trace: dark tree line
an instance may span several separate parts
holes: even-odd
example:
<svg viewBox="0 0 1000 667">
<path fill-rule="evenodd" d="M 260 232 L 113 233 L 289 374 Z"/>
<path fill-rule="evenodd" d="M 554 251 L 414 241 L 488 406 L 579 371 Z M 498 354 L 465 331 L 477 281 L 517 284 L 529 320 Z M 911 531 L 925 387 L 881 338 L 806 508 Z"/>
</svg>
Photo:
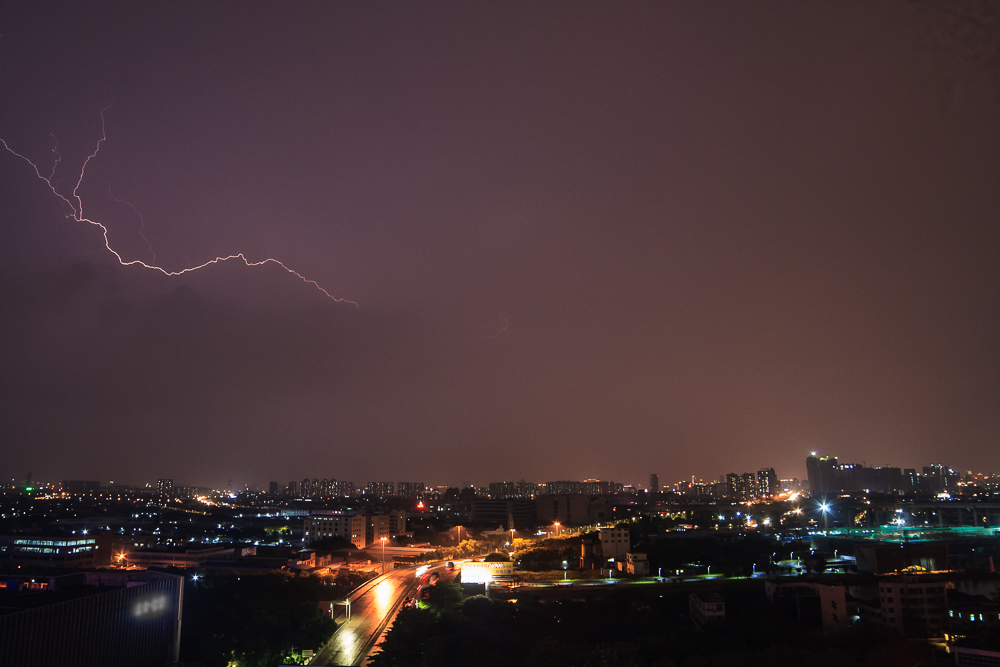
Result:
<svg viewBox="0 0 1000 667">
<path fill-rule="evenodd" d="M 325 586 L 317 577 L 293 576 L 278 573 L 254 574 L 217 573 L 209 575 L 185 586 L 181 647 L 181 667 L 224 667 L 234 660 L 242 667 L 276 667 L 290 656 L 293 648 L 319 648 L 333 633 L 337 624 L 322 613 L 319 604 Z"/>
<path fill-rule="evenodd" d="M 647 553 L 654 575 L 658 568 L 663 568 L 665 575 L 672 570 L 682 569 L 687 565 L 712 566 L 712 572 L 729 576 L 746 576 L 755 572 L 769 572 L 773 570 L 772 557 L 780 548 L 777 542 L 765 535 L 751 534 L 744 536 L 728 536 L 688 538 L 662 538 L 654 540 L 647 538 L 635 546 L 632 550 Z"/>
<path fill-rule="evenodd" d="M 658 595 L 647 591 L 625 590 L 603 600 L 543 602 L 526 595 L 515 603 L 492 600 L 479 596 L 458 601 L 452 593 L 448 599 L 425 609 L 407 609 L 401 612 L 371 664 L 375 667 L 444 667 L 474 664 L 485 667 L 519 665 L 530 667 L 702 667 L 729 665 L 769 667 L 796 664 L 824 667 L 858 666 L 909 667 L 927 656 L 926 645 L 871 630 L 856 629 L 839 638 L 827 639 L 816 631 L 792 625 L 766 603 L 760 584 L 748 582 L 739 589 L 725 591 L 729 621 L 706 631 L 698 631 L 688 618 L 687 593 Z"/>
</svg>

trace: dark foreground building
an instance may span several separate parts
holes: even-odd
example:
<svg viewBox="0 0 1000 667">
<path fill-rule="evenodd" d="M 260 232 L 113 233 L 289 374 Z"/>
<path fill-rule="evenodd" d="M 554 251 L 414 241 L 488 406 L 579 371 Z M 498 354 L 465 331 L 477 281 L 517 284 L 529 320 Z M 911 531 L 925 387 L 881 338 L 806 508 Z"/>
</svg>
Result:
<svg viewBox="0 0 1000 667">
<path fill-rule="evenodd" d="M 59 576 L 0 576 L 0 665 L 24 667 L 67 665 L 78 667 L 159 667 L 178 660 L 183 590 L 183 577 L 155 572 L 81 572 Z"/>
</svg>

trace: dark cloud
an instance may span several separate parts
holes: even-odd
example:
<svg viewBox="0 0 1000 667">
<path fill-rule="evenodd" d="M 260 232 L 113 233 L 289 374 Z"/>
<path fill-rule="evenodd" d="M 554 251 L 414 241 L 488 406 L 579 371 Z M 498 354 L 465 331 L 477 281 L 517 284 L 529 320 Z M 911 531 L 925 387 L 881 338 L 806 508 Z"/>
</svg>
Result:
<svg viewBox="0 0 1000 667">
<path fill-rule="evenodd" d="M 1 153 L 0 438 L 13 444 L 4 473 L 142 480 L 162 475 L 199 483 L 323 477 L 440 481 L 603 477 L 628 482 L 776 466 L 780 475 L 803 475 L 802 457 L 812 447 L 877 464 L 998 468 L 1000 425 L 1000 263 L 1000 152 L 990 5 L 835 3 L 545 5 L 281 5 L 242 2 L 199 5 L 32 3 L 0 6 L 0 99 L 0 136 L 48 170 L 62 156 L 53 183 L 68 194 L 100 134 L 100 109 L 106 107 L 108 137 L 79 187 L 87 215 L 104 222 L 119 253 L 174 270 L 240 251 L 253 261 L 273 256 L 359 307 L 336 303 L 278 267 L 223 264 L 177 278 L 114 264 L 96 227 L 74 222 L 23 162 Z"/>
</svg>

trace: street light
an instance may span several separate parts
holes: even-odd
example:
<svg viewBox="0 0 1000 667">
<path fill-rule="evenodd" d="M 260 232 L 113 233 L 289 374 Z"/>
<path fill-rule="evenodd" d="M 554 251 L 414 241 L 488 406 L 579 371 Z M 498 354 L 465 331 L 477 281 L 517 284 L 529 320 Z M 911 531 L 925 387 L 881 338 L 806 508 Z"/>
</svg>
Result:
<svg viewBox="0 0 1000 667">
<path fill-rule="evenodd" d="M 556 532 L 557 536 L 559 534 L 560 522 L 556 521 L 554 523 L 555 530 L 556 528 Z"/>
<path fill-rule="evenodd" d="M 385 538 L 384 536 L 380 538 L 382 543 L 382 555 L 383 567 L 384 569 L 385 555 L 385 550 L 386 536 Z"/>
<path fill-rule="evenodd" d="M 828 532 L 828 517 L 831 510 L 829 504 L 824 502 L 819 505 L 819 508 L 823 514 L 824 522 L 824 532 Z"/>
<path fill-rule="evenodd" d="M 351 618 L 351 601 L 349 596 L 342 601 L 335 601 L 331 602 L 331 619 L 334 614 L 334 607 L 342 605 L 346 607 L 346 619 L 349 621 Z"/>
</svg>

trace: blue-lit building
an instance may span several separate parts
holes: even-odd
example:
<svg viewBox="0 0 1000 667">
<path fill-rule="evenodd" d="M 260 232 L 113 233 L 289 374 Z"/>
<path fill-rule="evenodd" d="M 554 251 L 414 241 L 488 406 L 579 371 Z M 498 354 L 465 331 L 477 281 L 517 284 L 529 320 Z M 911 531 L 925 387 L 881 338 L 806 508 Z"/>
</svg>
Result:
<svg viewBox="0 0 1000 667">
<path fill-rule="evenodd" d="M 92 534 L 53 534 L 49 535 L 31 534 L 0 535 L 0 565 L 16 565 L 34 567 L 58 567 L 81 568 L 92 567 L 110 562 L 111 538 L 106 539 L 102 531 Z"/>
</svg>

